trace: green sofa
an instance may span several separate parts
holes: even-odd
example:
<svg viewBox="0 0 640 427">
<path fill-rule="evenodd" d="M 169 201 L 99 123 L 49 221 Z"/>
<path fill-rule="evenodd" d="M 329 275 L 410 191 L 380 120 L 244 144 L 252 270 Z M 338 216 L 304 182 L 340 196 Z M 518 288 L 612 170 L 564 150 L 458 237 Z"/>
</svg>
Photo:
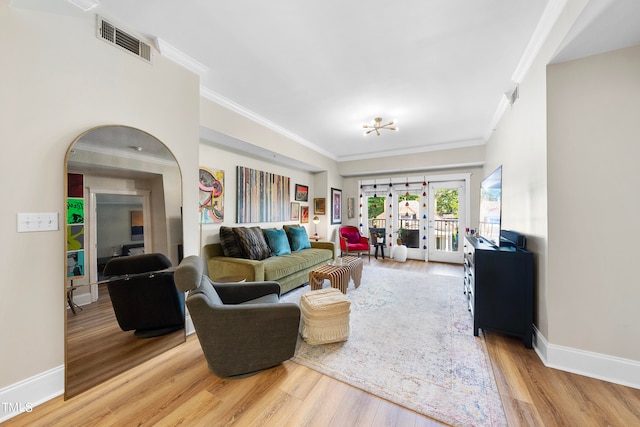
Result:
<svg viewBox="0 0 640 427">
<path fill-rule="evenodd" d="M 224 256 L 222 245 L 218 243 L 210 244 L 205 246 L 205 254 L 209 275 L 214 282 L 216 278 L 227 276 L 243 276 L 247 282 L 262 281 L 277 281 L 281 287 L 281 293 L 287 292 L 308 282 L 309 272 L 335 258 L 335 244 L 331 242 L 317 242 L 311 241 L 311 248 L 284 255 L 272 256 L 262 260 L 257 260 L 229 257 Z"/>
</svg>

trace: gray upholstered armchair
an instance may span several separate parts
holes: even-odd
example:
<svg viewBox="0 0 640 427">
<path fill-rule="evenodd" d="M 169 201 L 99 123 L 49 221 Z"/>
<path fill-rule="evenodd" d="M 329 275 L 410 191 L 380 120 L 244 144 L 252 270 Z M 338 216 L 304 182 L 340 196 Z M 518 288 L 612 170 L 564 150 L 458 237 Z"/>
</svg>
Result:
<svg viewBox="0 0 640 427">
<path fill-rule="evenodd" d="M 299 331 L 300 311 L 296 304 L 288 303 L 279 303 L 280 285 L 276 282 L 214 283 L 203 273 L 203 262 L 198 256 L 189 256 L 182 261 L 175 272 L 175 281 L 178 288 L 184 292 L 189 292 L 186 301 L 197 335 L 211 371 L 222 378 L 253 373 L 277 365 L 293 356 Z"/>
</svg>

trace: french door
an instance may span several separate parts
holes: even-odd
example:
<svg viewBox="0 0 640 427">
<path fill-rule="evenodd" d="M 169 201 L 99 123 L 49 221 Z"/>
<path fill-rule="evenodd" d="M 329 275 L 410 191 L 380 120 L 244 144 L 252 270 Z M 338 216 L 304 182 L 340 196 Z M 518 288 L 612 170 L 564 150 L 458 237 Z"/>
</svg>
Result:
<svg viewBox="0 0 640 427">
<path fill-rule="evenodd" d="M 432 261 L 456 263 L 462 263 L 463 259 L 462 244 L 463 232 L 467 226 L 467 220 L 466 215 L 467 209 L 465 205 L 466 197 L 465 192 L 466 184 L 464 180 L 455 181 L 429 182 L 428 201 L 428 247 L 427 260 Z"/>
<path fill-rule="evenodd" d="M 462 174 L 438 175 L 429 177 L 419 176 L 388 179 L 388 183 L 382 180 L 383 184 L 372 179 L 360 181 L 361 217 L 363 232 L 384 230 L 387 248 L 390 253 L 396 244 L 396 239 L 402 240 L 402 244 L 407 247 L 408 259 L 457 263 L 463 263 L 462 239 L 469 220 L 470 174 Z"/>
</svg>

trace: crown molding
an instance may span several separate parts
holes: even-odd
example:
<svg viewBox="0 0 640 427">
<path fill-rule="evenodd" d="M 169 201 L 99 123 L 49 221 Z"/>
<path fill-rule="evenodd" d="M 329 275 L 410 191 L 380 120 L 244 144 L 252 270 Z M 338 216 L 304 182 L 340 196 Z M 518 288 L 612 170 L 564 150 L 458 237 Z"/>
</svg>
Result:
<svg viewBox="0 0 640 427">
<path fill-rule="evenodd" d="M 154 40 L 157 48 L 160 54 L 193 72 L 201 77 L 208 72 L 209 68 L 165 41 L 159 37 L 155 37 Z"/>
<path fill-rule="evenodd" d="M 376 176 L 380 178 L 388 179 L 388 175 L 421 173 L 421 174 L 438 172 L 439 171 L 446 171 L 447 179 L 458 179 L 456 178 L 452 178 L 455 174 L 451 174 L 451 170 L 460 169 L 480 168 L 484 166 L 484 162 L 468 162 L 466 163 L 453 163 L 438 165 L 423 167 L 405 168 L 407 167 L 393 167 L 386 169 L 381 169 L 374 172 L 372 171 L 351 172 L 347 171 L 341 171 L 340 175 L 344 177 L 353 178 L 366 178 L 375 179 L 372 177 Z M 438 180 L 438 177 L 430 176 L 430 180 Z M 456 174 L 458 175 L 470 175 L 466 173 L 464 174 Z M 402 179 L 407 179 L 403 177 Z"/>
<path fill-rule="evenodd" d="M 517 84 L 521 82 L 529 71 L 534 61 L 565 7 L 568 0 L 550 0 L 545 8 L 536 28 L 511 78 L 511 80 Z M 501 97 L 500 101 L 484 135 L 484 142 L 488 141 L 508 107 L 509 104 L 505 97 Z"/>
<path fill-rule="evenodd" d="M 550 0 L 545 9 L 518 65 L 511 79 L 516 83 L 520 83 L 524 78 L 548 37 L 566 5 L 568 0 Z"/>
<path fill-rule="evenodd" d="M 480 145 L 484 145 L 485 141 L 479 138 L 476 139 L 462 140 L 422 146 L 403 149 L 394 148 L 389 150 L 374 152 L 361 153 L 357 155 L 349 156 L 342 156 L 337 159 L 338 162 L 353 161 L 384 157 L 388 157 L 406 155 L 423 153 L 427 152 L 447 150 L 452 149 L 463 148 Z"/>
<path fill-rule="evenodd" d="M 246 108 L 238 104 L 210 89 L 201 85 L 200 88 L 200 95 L 205 98 L 249 119 L 296 142 L 337 162 L 337 159 L 335 155 L 312 143 L 298 135 L 292 132 Z"/>
</svg>

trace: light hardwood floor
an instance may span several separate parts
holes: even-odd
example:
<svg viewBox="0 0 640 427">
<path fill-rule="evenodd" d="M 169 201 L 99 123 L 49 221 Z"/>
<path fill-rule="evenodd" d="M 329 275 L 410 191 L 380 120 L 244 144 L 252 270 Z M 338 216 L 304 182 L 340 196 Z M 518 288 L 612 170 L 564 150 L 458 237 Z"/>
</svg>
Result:
<svg viewBox="0 0 640 427">
<path fill-rule="evenodd" d="M 33 412 L 24 414 L 7 421 L 3 426 L 122 426 L 126 425 L 201 426 L 430 426 L 442 425 L 435 421 L 289 361 L 277 367 L 247 378 L 230 380 L 218 378 L 209 373 L 196 336 L 190 335 L 186 343 L 152 359 L 137 367 L 67 401 L 59 397 L 34 408 Z M 521 340 L 494 334 L 486 334 L 486 341 L 509 426 L 640 426 L 640 390 L 629 388 L 544 367 L 535 352 L 523 347 Z M 371 265 L 458 276 L 462 275 L 461 266 L 413 261 L 401 263 L 371 259 Z"/>
<path fill-rule="evenodd" d="M 101 284 L 97 302 L 85 306 L 74 314 L 67 308 L 66 349 L 66 379 L 65 392 L 67 397 L 72 397 L 149 359 L 185 341 L 185 333 L 183 329 L 164 336 L 140 339 L 133 335 L 133 331 L 123 332 L 118 325 L 106 284 Z"/>
</svg>

